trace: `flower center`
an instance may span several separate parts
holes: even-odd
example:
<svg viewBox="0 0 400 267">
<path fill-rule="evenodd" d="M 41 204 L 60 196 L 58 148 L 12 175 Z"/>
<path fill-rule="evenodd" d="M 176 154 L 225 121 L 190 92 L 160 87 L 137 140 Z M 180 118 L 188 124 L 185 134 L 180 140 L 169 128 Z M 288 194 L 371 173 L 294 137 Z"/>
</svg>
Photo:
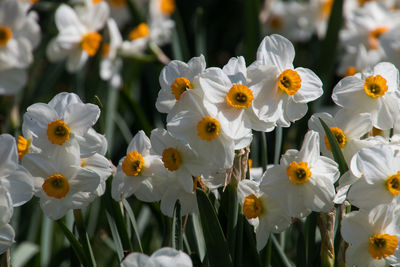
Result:
<svg viewBox="0 0 400 267">
<path fill-rule="evenodd" d="M 219 135 L 220 123 L 215 119 L 208 116 L 207 116 L 202 118 L 202 120 L 198 122 L 197 127 L 198 132 L 198 136 L 203 140 L 211 141 Z"/>
<path fill-rule="evenodd" d="M 11 29 L 5 26 L 0 26 L 0 46 L 2 46 L 6 45 L 8 41 L 12 38 L 12 33 Z"/>
<path fill-rule="evenodd" d="M 129 40 L 133 41 L 137 39 L 142 38 L 149 36 L 150 31 L 148 25 L 145 23 L 141 23 L 135 27 L 129 34 L 128 39 L 129 37 Z"/>
<path fill-rule="evenodd" d="M 92 0 L 93 5 L 94 4 L 97 4 L 102 2 L 102 0 Z"/>
<path fill-rule="evenodd" d="M 358 0 L 358 3 L 360 6 L 361 7 L 365 4 L 369 2 L 374 1 L 375 0 Z"/>
<path fill-rule="evenodd" d="M 22 136 L 18 136 L 17 145 L 18 150 L 18 154 L 19 160 L 23 160 L 22 159 L 27 153 L 29 153 L 29 150 L 31 143 L 32 140 L 30 139 L 26 139 Z"/>
<path fill-rule="evenodd" d="M 253 194 L 252 194 L 245 197 L 243 205 L 243 213 L 246 217 L 247 219 L 251 219 L 256 218 L 261 215 L 264 210 L 263 202 Z"/>
<path fill-rule="evenodd" d="M 321 15 L 321 17 L 326 18 L 330 16 L 332 8 L 334 1 L 335 0 L 325 0 L 322 4 L 320 13 Z"/>
<path fill-rule="evenodd" d="M 269 24 L 272 29 L 277 30 L 281 29 L 283 27 L 284 23 L 284 19 L 280 16 L 276 15 L 272 15 L 269 21 Z"/>
<path fill-rule="evenodd" d="M 226 96 L 226 100 L 229 106 L 237 108 L 242 108 L 246 109 L 251 105 L 254 98 L 253 95 L 252 91 L 246 86 L 245 85 L 237 84 L 238 85 L 233 85 L 229 91 Z"/>
<path fill-rule="evenodd" d="M 398 240 L 396 236 L 395 235 L 383 234 L 375 234 L 369 237 L 369 242 L 368 251 L 372 256 L 375 259 L 381 259 L 393 255 L 398 245 Z"/>
<path fill-rule="evenodd" d="M 51 143 L 59 145 L 63 145 L 70 137 L 70 133 L 71 133 L 69 128 L 65 122 L 61 120 L 56 120 L 48 124 L 47 133 L 48 138 Z"/>
<path fill-rule="evenodd" d="M 397 174 L 392 175 L 388 177 L 388 178 L 385 182 L 386 189 L 391 193 L 391 194 L 396 195 L 400 193 L 400 171 L 398 171 Z"/>
<path fill-rule="evenodd" d="M 171 89 L 173 94 L 174 94 L 176 100 L 179 100 L 182 93 L 186 91 L 188 89 L 193 89 L 193 87 L 190 81 L 187 79 L 183 77 L 179 77 L 175 79 L 175 80 L 171 85 Z"/>
<path fill-rule="evenodd" d="M 310 178 L 311 176 L 311 172 L 307 162 L 297 162 L 293 161 L 286 169 L 288 177 L 293 184 L 303 184 L 307 182 Z"/>
<path fill-rule="evenodd" d="M 108 0 L 109 4 L 113 7 L 122 7 L 127 5 L 127 0 Z"/>
<path fill-rule="evenodd" d="M 301 85 L 301 80 L 300 76 L 296 71 L 289 69 L 287 69 L 281 73 L 278 79 L 278 88 L 283 91 L 287 93 L 289 96 L 293 95 L 300 89 Z"/>
<path fill-rule="evenodd" d="M 357 73 L 358 72 L 356 68 L 353 66 L 349 66 L 346 71 L 344 75 L 345 77 L 347 76 L 351 76 Z"/>
<path fill-rule="evenodd" d="M 175 171 L 179 169 L 182 164 L 182 158 L 178 150 L 173 148 L 168 148 L 164 150 L 162 154 L 162 160 L 164 164 L 165 167 L 170 171 Z"/>
<path fill-rule="evenodd" d="M 160 3 L 160 10 L 166 15 L 170 15 L 174 12 L 176 7 L 175 0 L 161 0 Z"/>
<path fill-rule="evenodd" d="M 110 44 L 108 43 L 103 43 L 101 51 L 101 57 L 103 58 L 107 57 L 110 51 Z"/>
<path fill-rule="evenodd" d="M 82 50 L 86 51 L 89 56 L 94 56 L 98 50 L 102 39 L 102 37 L 99 33 L 95 32 L 89 32 L 91 33 L 87 33 L 82 37 L 81 46 Z"/>
<path fill-rule="evenodd" d="M 64 197 L 68 194 L 70 188 L 68 180 L 62 175 L 60 174 L 55 174 L 45 179 L 43 184 L 42 187 L 43 190 L 48 196 L 60 199 Z"/>
<path fill-rule="evenodd" d="M 336 127 L 330 127 L 330 129 L 334 135 L 341 149 L 342 148 L 346 145 L 347 139 L 346 141 L 346 137 L 344 133 L 340 128 Z M 324 139 L 325 143 L 326 146 L 329 151 L 332 151 L 331 148 L 329 141 L 326 135 L 325 135 Z"/>
<path fill-rule="evenodd" d="M 141 154 L 136 151 L 132 151 L 126 156 L 122 164 L 122 169 L 124 173 L 128 176 L 137 176 L 141 174 L 143 172 L 144 168 L 144 160 Z"/>
<path fill-rule="evenodd" d="M 375 49 L 375 50 L 379 48 L 379 37 L 383 34 L 388 31 L 388 28 L 386 27 L 379 27 L 369 32 L 368 38 L 368 42 L 370 49 Z"/>
<path fill-rule="evenodd" d="M 380 97 L 384 95 L 388 89 L 387 82 L 385 78 L 384 79 L 381 75 L 377 75 L 375 76 L 371 76 L 365 79 L 365 82 L 363 88 L 367 95 L 373 98 L 375 98 Z"/>
</svg>

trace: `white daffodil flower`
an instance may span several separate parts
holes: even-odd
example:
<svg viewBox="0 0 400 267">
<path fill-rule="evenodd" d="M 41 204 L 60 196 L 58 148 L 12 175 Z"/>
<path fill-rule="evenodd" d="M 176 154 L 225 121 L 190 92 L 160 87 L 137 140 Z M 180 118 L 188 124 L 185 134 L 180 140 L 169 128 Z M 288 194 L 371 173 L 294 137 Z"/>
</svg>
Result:
<svg viewBox="0 0 400 267">
<path fill-rule="evenodd" d="M 385 33 L 381 35 L 379 39 L 379 43 L 383 51 L 385 52 L 387 60 L 396 65 L 397 69 L 398 68 L 400 67 L 400 53 L 399 55 L 400 47 L 400 31 L 399 27 L 393 27 L 395 28 L 389 30 Z"/>
<path fill-rule="evenodd" d="M 197 183 L 202 181 L 201 178 L 197 177 L 193 179 L 193 186 L 189 192 L 185 189 L 180 180 L 178 176 L 168 173 L 167 179 L 164 180 L 162 184 L 158 185 L 162 190 L 162 194 L 160 206 L 160 209 L 163 214 L 170 217 L 173 217 L 173 213 L 176 202 L 178 200 L 180 201 L 181 209 L 181 215 L 183 216 L 190 213 L 197 213 L 198 209 L 196 193 Z"/>
<path fill-rule="evenodd" d="M 18 164 L 18 155 L 17 148 L 15 140 L 11 135 L 7 134 L 1 134 L 0 139 L 0 187 L 4 187 L 9 193 L 11 197 L 13 207 L 20 206 L 28 201 L 32 198 L 33 194 L 33 179 L 31 175 L 25 168 Z"/>
<path fill-rule="evenodd" d="M 337 140 L 347 163 L 349 163 L 353 155 L 364 147 L 370 146 L 372 144 L 366 140 L 362 140 L 360 139 L 372 129 L 372 122 L 368 113 L 357 114 L 353 114 L 345 110 L 339 110 L 334 117 L 327 113 L 319 113 L 313 114 L 308 123 L 309 130 L 310 129 L 318 132 L 320 136 L 320 146 L 322 154 L 333 159 L 333 157 L 330 144 L 323 128 L 319 120 L 322 119 L 330 128 Z"/>
<path fill-rule="evenodd" d="M 233 165 L 234 153 L 234 142 L 227 133 L 229 130 L 229 123 L 224 121 L 219 120 L 210 114 L 216 114 L 216 111 L 208 112 L 203 105 L 199 96 L 190 91 L 181 95 L 181 99 L 177 102 L 175 106 L 168 115 L 167 120 L 167 128 L 171 135 L 189 144 L 192 149 L 198 154 L 200 158 L 204 159 L 210 162 L 210 167 L 218 169 L 225 169 L 229 168 Z"/>
<path fill-rule="evenodd" d="M 254 112 L 252 105 L 254 97 L 253 90 L 247 86 L 247 76 L 246 65 L 243 57 L 233 58 L 226 64 L 222 70 L 219 68 L 210 68 L 206 70 L 198 76 L 198 83 L 203 91 L 204 95 L 203 99 L 203 103 L 205 107 L 210 113 L 214 117 L 221 121 L 228 121 L 230 130 L 226 133 L 235 141 L 235 149 L 240 149 L 248 146 L 252 140 L 252 127 L 257 129 L 272 126 L 270 125 L 263 125 L 263 121 L 259 120 Z"/>
<path fill-rule="evenodd" d="M 173 60 L 166 66 L 162 70 L 160 74 L 159 81 L 161 88 L 158 94 L 156 105 L 157 110 L 162 113 L 169 113 L 174 106 L 175 106 L 176 102 L 180 100 L 182 94 L 191 88 L 195 91 L 201 91 L 201 88 L 197 88 L 197 84 L 194 82 L 194 78 L 204 71 L 206 67 L 205 59 L 203 55 L 190 59 L 188 63 L 183 62 L 178 60 Z M 200 94 L 202 92 L 196 92 Z"/>
<path fill-rule="evenodd" d="M 108 5 L 104 2 L 102 2 L 95 5 L 82 7 L 79 11 L 79 13 L 67 5 L 63 4 L 56 10 L 55 19 L 59 34 L 55 38 L 51 40 L 47 48 L 47 55 L 51 62 L 59 61 L 67 58 L 67 63 L 66 67 L 69 72 L 75 72 L 79 70 L 89 58 L 97 53 L 102 37 L 98 32 L 104 25 L 108 19 L 109 11 Z"/>
<path fill-rule="evenodd" d="M 0 255 L 8 249 L 14 242 L 15 233 L 13 228 L 7 223 L 9 223 L 13 213 L 13 206 L 10 194 L 9 194 L 8 190 L 0 185 Z"/>
<path fill-rule="evenodd" d="M 283 36 L 295 42 L 302 42 L 306 41 L 310 39 L 314 30 L 313 25 L 310 25 L 310 22 L 307 16 L 309 12 L 309 8 L 308 3 L 291 1 L 290 2 L 274 1 L 270 1 L 270 5 L 265 5 L 265 20 L 263 16 L 261 18 L 265 29 L 268 34 L 278 34 Z"/>
<path fill-rule="evenodd" d="M 397 196 L 389 205 L 383 204 L 375 207 L 371 210 L 362 210 L 356 211 L 346 214 L 342 221 L 341 228 L 341 234 L 344 240 L 350 244 L 346 251 L 346 262 L 347 266 L 359 266 L 380 267 L 400 264 L 400 252 L 399 248 L 400 232 L 399 224 L 400 225 L 399 199 Z"/>
<path fill-rule="evenodd" d="M 291 42 L 285 38 L 279 35 L 272 35 L 264 38 L 257 51 L 257 59 L 253 64 L 248 67 L 248 78 L 252 81 L 248 84 L 253 90 L 257 97 L 253 102 L 253 107 L 258 117 L 266 122 L 271 122 L 284 127 L 289 127 L 290 123 L 302 118 L 308 110 L 307 103 L 316 99 L 322 95 L 322 82 L 311 70 L 304 68 L 298 68 L 294 69 L 293 64 L 295 53 L 294 48 Z"/>
<path fill-rule="evenodd" d="M 291 218 L 285 214 L 279 200 L 271 197 L 261 190 L 256 182 L 249 180 L 241 180 L 238 185 L 238 197 L 243 209 L 243 213 L 249 222 L 249 223 L 253 225 L 256 236 L 257 250 L 259 251 L 263 249 L 267 243 L 270 233 L 279 233 L 288 228 L 291 222 Z"/>
<path fill-rule="evenodd" d="M 351 163 L 350 168 L 356 177 L 360 172 L 363 176 L 355 182 L 350 188 L 348 194 L 348 198 L 352 205 L 365 209 L 371 209 L 379 204 L 390 203 L 395 196 L 400 193 L 400 158 L 396 156 L 391 146 L 385 145 L 378 145 L 373 147 L 363 149 L 355 155 Z"/>
<path fill-rule="evenodd" d="M 74 142 L 63 149 L 54 150 L 51 156 L 41 153 L 29 153 L 23 157 L 22 162 L 23 166 L 27 168 L 35 178 L 35 195 L 40 198 L 40 205 L 45 214 L 51 219 L 56 220 L 62 217 L 71 209 L 81 209 L 87 206 L 94 198 L 92 193 L 98 188 L 100 182 L 100 178 L 98 174 L 86 168 L 81 168 L 80 153 L 78 143 Z"/>
<path fill-rule="evenodd" d="M 32 136 L 32 144 L 40 149 L 45 153 L 64 146 L 68 146 L 75 140 L 82 144 L 82 157 L 88 157 L 96 152 L 104 144 L 95 144 L 97 139 L 104 140 L 97 133 L 89 132 L 91 128 L 96 122 L 100 114 L 100 110 L 97 105 L 89 104 L 84 104 L 76 94 L 70 93 L 60 93 L 53 98 L 48 104 L 42 103 L 37 103 L 28 107 L 27 111 L 24 115 L 24 120 L 23 124 L 24 136 L 29 136 L 28 130 Z M 96 151 L 88 151 L 84 148 L 93 149 Z M 84 144 L 87 140 L 89 144 Z"/>
<path fill-rule="evenodd" d="M 340 63 L 338 68 L 337 73 L 342 76 L 351 76 L 359 72 L 362 72 L 370 68 L 380 61 L 382 57 L 380 50 L 370 50 L 363 44 L 361 44 L 356 47 L 351 47 L 347 48 L 345 52 L 341 56 Z"/>
<path fill-rule="evenodd" d="M 112 88 L 117 89 L 121 87 L 122 83 L 122 78 L 120 73 L 122 66 L 122 58 L 118 57 L 118 51 L 122 43 L 122 38 L 117 25 L 113 19 L 109 19 L 107 22 L 107 27 L 109 35 L 109 42 L 103 44 L 101 55 L 102 57 L 100 64 L 100 77 L 104 80 L 109 81 Z"/>
<path fill-rule="evenodd" d="M 152 202 L 160 200 L 162 196 L 161 187 L 159 186 L 166 178 L 168 174 L 167 170 L 164 167 L 161 157 L 151 153 L 151 144 L 149 139 L 143 131 L 139 131 L 131 141 L 127 149 L 127 155 L 120 160 L 115 177 L 112 182 L 112 196 L 116 201 L 120 201 L 122 198 L 126 198 L 134 194 L 139 199 L 146 202 Z"/>
<path fill-rule="evenodd" d="M 305 137 L 300 151 L 290 149 L 281 157 L 280 164 L 267 169 L 263 176 L 260 188 L 269 195 L 280 200 L 285 211 L 289 216 L 299 218 L 307 216 L 311 211 L 322 212 L 329 212 L 333 207 L 333 201 L 335 194 L 334 182 L 339 178 L 338 164 L 331 159 L 320 155 L 319 142 L 319 136 L 317 132 L 310 130 Z M 283 189 L 286 193 L 282 194 Z"/>
<path fill-rule="evenodd" d="M 150 257 L 144 254 L 138 253 L 137 252 L 131 253 L 127 256 L 124 259 L 121 263 L 121 267 L 193 267 L 192 262 L 190 257 L 185 253 L 169 247 L 165 247 L 158 250 L 153 253 Z"/>
<path fill-rule="evenodd" d="M 399 72 L 393 64 L 387 62 L 383 62 L 378 64 L 372 69 L 346 77 L 339 81 L 333 90 L 332 97 L 333 101 L 338 105 L 348 110 L 353 114 L 360 113 L 369 113 L 374 127 L 384 130 L 392 128 L 399 116 L 400 103 L 399 78 Z"/>
<path fill-rule="evenodd" d="M 149 44 L 153 43 L 157 45 L 163 45 L 170 42 L 172 35 L 172 31 L 175 25 L 174 21 L 168 18 L 156 17 L 150 17 L 148 23 L 144 22 L 140 23 L 136 27 L 132 29 L 128 36 L 128 40 L 124 41 L 121 46 L 121 54 L 125 56 L 137 56 L 143 54 L 145 50 Z"/>
<path fill-rule="evenodd" d="M 193 181 L 194 177 L 201 177 L 199 176 L 210 174 L 214 172 L 210 167 L 207 160 L 201 159 L 195 151 L 187 144 L 185 144 L 171 136 L 165 129 L 154 129 L 151 134 L 150 138 L 153 152 L 160 156 L 165 167 L 170 172 L 170 176 L 176 176 L 183 189 L 189 193 L 193 192 Z"/>
<path fill-rule="evenodd" d="M 112 171 L 110 163 L 108 159 L 102 155 L 97 153 L 87 158 L 81 158 L 81 167 L 84 168 L 88 169 L 98 174 L 100 178 L 100 183 L 96 190 L 93 193 L 98 197 L 104 194 L 106 186 L 106 181 L 112 173 Z"/>
</svg>

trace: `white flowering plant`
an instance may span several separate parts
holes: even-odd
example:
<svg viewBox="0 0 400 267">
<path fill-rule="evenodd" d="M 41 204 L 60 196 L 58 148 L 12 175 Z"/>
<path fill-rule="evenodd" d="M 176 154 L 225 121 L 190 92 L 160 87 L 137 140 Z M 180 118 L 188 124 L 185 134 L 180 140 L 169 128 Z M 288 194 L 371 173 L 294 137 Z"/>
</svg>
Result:
<svg viewBox="0 0 400 267">
<path fill-rule="evenodd" d="M 233 1 L 228 5 L 221 1 L 145 0 L 0 0 L 0 221 L 0 266 L 145 266 L 219 267 L 264 266 L 400 266 L 400 97 L 399 70 L 400 54 L 398 1 L 315 0 L 303 1 Z"/>
</svg>

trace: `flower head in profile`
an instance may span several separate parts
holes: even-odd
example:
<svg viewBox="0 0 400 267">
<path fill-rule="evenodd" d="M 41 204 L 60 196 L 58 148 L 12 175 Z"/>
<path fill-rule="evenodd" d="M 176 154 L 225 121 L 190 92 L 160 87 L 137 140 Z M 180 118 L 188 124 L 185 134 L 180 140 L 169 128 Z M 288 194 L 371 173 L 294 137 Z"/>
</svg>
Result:
<svg viewBox="0 0 400 267">
<path fill-rule="evenodd" d="M 289 127 L 290 123 L 302 118 L 308 110 L 307 103 L 316 99 L 322 95 L 322 82 L 311 70 L 304 68 L 294 68 L 293 63 L 295 52 L 294 48 L 291 42 L 282 36 L 274 34 L 263 39 L 257 51 L 257 59 L 253 64 L 248 67 L 248 76 L 251 81 L 249 85 L 257 96 L 253 103 L 253 107 L 258 117 L 266 122 L 270 122 L 285 127 Z"/>
<path fill-rule="evenodd" d="M 400 103 L 399 88 L 399 73 L 397 69 L 393 64 L 387 62 L 383 62 L 378 64 L 372 69 L 367 70 L 361 73 L 343 78 L 333 89 L 332 98 L 335 103 L 354 114 L 359 113 L 369 113 L 374 127 L 383 130 L 392 128 L 399 116 Z"/>
<path fill-rule="evenodd" d="M 69 72 L 75 72 L 79 70 L 89 58 L 95 55 L 99 48 L 103 37 L 97 32 L 103 27 L 107 20 L 109 15 L 109 10 L 108 6 L 104 1 L 95 5 L 89 5 L 77 11 L 64 4 L 60 5 L 56 11 L 55 17 L 56 25 L 60 33 L 55 38 L 51 40 L 47 48 L 47 55 L 50 61 L 56 62 L 67 58 L 67 62 L 66 67 Z"/>
<path fill-rule="evenodd" d="M 330 211 L 333 207 L 333 201 L 335 194 L 334 182 L 339 178 L 339 172 L 337 163 L 326 157 L 320 156 L 319 143 L 319 136 L 317 132 L 309 131 L 305 137 L 300 151 L 292 149 L 288 150 L 281 158 L 280 164 L 267 169 L 263 176 L 260 188 L 271 196 L 278 199 L 289 216 L 299 218 L 307 216 L 311 211 L 324 212 Z M 285 190 L 286 194 L 282 194 L 282 190 Z"/>
<path fill-rule="evenodd" d="M 270 233 L 279 233 L 285 230 L 291 224 L 291 218 L 285 214 L 278 199 L 273 198 L 262 191 L 257 183 L 251 180 L 241 180 L 238 185 L 238 197 L 243 209 L 243 213 L 250 223 L 254 226 L 254 230 L 256 234 L 257 250 L 259 251 L 264 248 L 267 243 Z"/>
<path fill-rule="evenodd" d="M 131 141 L 127 149 L 127 154 L 120 161 L 118 165 L 116 174 L 112 182 L 112 196 L 116 201 L 120 201 L 123 198 L 127 198 L 133 194 L 142 201 L 151 202 L 160 200 L 162 195 L 159 184 L 163 182 L 167 175 L 167 171 L 164 167 L 161 157 L 158 155 L 151 153 L 151 144 L 149 139 L 143 131 L 139 131 Z"/>
<path fill-rule="evenodd" d="M 399 198 L 397 197 L 389 204 L 382 204 L 377 206 L 370 210 L 363 210 L 355 211 L 345 215 L 342 221 L 341 232 L 343 239 L 350 244 L 346 251 L 346 264 L 349 266 L 379 266 L 398 265 L 400 262 L 400 252 L 399 248 L 400 234 L 399 221 L 400 217 L 399 210 Z"/>
</svg>

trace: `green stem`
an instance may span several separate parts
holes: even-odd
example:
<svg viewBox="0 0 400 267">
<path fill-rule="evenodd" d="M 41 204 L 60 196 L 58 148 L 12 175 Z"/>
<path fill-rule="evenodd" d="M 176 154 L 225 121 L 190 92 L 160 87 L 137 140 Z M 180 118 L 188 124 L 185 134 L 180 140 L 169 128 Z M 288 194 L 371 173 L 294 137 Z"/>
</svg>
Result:
<svg viewBox="0 0 400 267">
<path fill-rule="evenodd" d="M 62 220 L 57 220 L 56 222 L 64 234 L 65 236 L 69 241 L 76 255 L 81 263 L 82 264 L 85 266 L 91 266 L 87 264 L 89 262 L 88 258 L 87 258 L 82 246 L 76 238 L 64 223 Z"/>
<path fill-rule="evenodd" d="M 183 250 L 182 222 L 181 211 L 181 206 L 179 200 L 177 200 L 175 204 L 175 206 L 173 214 L 172 233 L 172 247 L 178 250 Z"/>
<path fill-rule="evenodd" d="M 274 164 L 278 164 L 279 162 L 280 155 L 281 151 L 282 142 L 283 134 L 282 127 L 278 126 L 277 126 L 275 130 L 275 143 L 274 160 Z"/>
<path fill-rule="evenodd" d="M 115 127 L 114 120 L 118 98 L 118 91 L 110 86 L 109 86 L 108 90 L 107 107 L 106 106 L 107 110 L 105 117 L 105 135 L 107 139 L 109 151 L 109 155 L 112 155 L 113 141 L 113 135 Z"/>
<path fill-rule="evenodd" d="M 124 250 L 129 251 L 133 251 L 133 248 L 128 235 L 127 228 L 127 227 L 124 220 L 119 202 L 114 201 L 111 196 L 111 186 L 112 180 L 113 179 L 109 178 L 106 183 L 106 195 L 104 199 L 105 201 L 105 205 L 112 219 L 114 220 L 118 230 L 119 236 L 120 236 L 123 247 Z"/>
<path fill-rule="evenodd" d="M 261 165 L 263 169 L 263 171 L 265 171 L 268 163 L 267 143 L 266 137 L 266 133 L 262 132 L 261 133 L 261 151 L 262 149 L 261 158 Z"/>
<path fill-rule="evenodd" d="M 80 241 L 83 245 L 83 250 L 84 248 L 85 253 L 88 257 L 88 266 L 92 267 L 96 267 L 96 264 L 88 235 L 86 231 L 86 229 L 82 212 L 80 209 L 74 209 L 73 212 L 79 236 Z"/>
</svg>

